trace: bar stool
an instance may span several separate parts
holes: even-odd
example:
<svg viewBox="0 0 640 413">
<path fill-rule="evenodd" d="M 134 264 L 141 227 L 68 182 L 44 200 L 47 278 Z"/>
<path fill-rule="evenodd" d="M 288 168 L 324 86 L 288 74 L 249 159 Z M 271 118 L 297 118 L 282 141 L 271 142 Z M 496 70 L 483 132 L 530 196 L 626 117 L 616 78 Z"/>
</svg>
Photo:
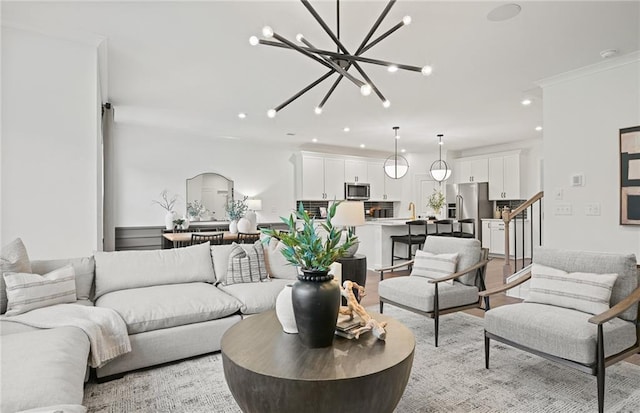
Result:
<svg viewBox="0 0 640 413">
<path fill-rule="evenodd" d="M 415 255 L 412 248 L 413 245 L 418 245 L 418 249 L 422 248 L 427 236 L 427 221 L 421 220 L 413 220 L 406 223 L 408 227 L 408 234 L 402 235 L 391 235 L 392 247 L 391 251 L 392 255 L 391 265 L 393 265 L 395 259 L 402 259 L 411 260 L 414 255 Z M 407 256 L 405 257 L 395 255 L 395 244 L 397 243 L 407 245 Z M 425 231 L 420 233 L 420 231 L 412 233 L 412 227 L 422 227 Z"/>
<path fill-rule="evenodd" d="M 465 238 L 476 238 L 476 232 L 475 219 L 471 218 L 464 219 L 458 220 L 459 227 L 459 231 L 456 231 L 452 234 L 456 237 Z"/>
<path fill-rule="evenodd" d="M 433 235 L 440 236 L 448 236 L 450 237 L 454 235 L 453 226 L 454 225 L 453 220 L 449 219 L 444 219 L 442 220 L 437 220 L 434 222 L 436 226 L 436 233 Z"/>
</svg>

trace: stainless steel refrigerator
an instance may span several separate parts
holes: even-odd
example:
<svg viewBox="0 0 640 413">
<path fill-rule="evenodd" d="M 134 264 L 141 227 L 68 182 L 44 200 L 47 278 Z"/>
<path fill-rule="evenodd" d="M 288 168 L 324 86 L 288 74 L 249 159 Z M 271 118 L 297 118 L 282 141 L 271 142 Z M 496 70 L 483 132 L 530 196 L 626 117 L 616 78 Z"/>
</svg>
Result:
<svg viewBox="0 0 640 413">
<path fill-rule="evenodd" d="M 482 239 L 481 229 L 482 231 L 481 219 L 488 218 L 493 218 L 493 201 L 489 201 L 488 196 L 488 183 L 464 183 L 464 184 L 454 184 L 456 209 L 456 219 L 474 218 L 475 222 L 475 228 L 476 238 L 480 240 Z"/>
</svg>

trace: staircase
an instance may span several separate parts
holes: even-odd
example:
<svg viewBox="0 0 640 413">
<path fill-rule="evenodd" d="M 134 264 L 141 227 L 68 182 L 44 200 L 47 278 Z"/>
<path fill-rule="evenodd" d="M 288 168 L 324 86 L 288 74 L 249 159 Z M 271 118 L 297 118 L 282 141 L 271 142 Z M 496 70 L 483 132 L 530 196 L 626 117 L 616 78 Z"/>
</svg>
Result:
<svg viewBox="0 0 640 413">
<path fill-rule="evenodd" d="M 545 193 L 542 191 L 532 197 L 513 211 L 503 215 L 503 220 L 505 224 L 505 259 L 503 267 L 503 278 L 505 283 L 512 281 L 529 272 L 534 251 L 534 246 L 538 246 L 542 245 L 542 214 L 543 206 L 542 201 Z M 528 286 L 525 282 L 522 286 L 514 288 L 508 295 L 521 298 L 526 297 Z M 521 239 L 517 238 L 518 230 L 514 231 L 513 256 L 511 251 L 512 245 L 510 241 L 510 224 L 512 220 L 514 223 L 513 228 L 516 229 L 518 225 L 522 226 Z M 525 216 L 528 216 L 530 228 L 528 242 L 524 239 L 526 221 Z M 530 248 L 529 258 L 525 258 L 526 254 L 525 247 L 527 243 Z M 537 226 L 538 230 L 536 235 L 534 228 Z"/>
</svg>

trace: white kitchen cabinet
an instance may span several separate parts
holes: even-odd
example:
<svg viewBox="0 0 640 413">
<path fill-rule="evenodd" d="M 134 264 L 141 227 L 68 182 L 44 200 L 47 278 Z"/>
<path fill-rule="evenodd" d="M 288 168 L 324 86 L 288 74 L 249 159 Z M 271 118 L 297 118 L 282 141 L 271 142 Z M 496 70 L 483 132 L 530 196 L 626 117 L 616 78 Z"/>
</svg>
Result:
<svg viewBox="0 0 640 413">
<path fill-rule="evenodd" d="M 354 183 L 370 183 L 370 180 L 368 178 L 368 165 L 367 161 L 363 160 L 359 160 L 347 159 L 344 163 L 345 178 L 344 176 L 345 182 Z"/>
<path fill-rule="evenodd" d="M 495 219 L 482 219 L 482 248 L 488 248 L 490 254 L 505 255 L 505 225 L 504 221 Z M 514 221 L 510 221 L 509 236 L 510 256 L 513 256 L 517 241 L 518 258 L 522 258 L 523 238 L 524 235 L 524 253 L 525 257 L 530 257 L 530 221 L 525 219 L 524 232 L 522 226 L 522 221 L 518 219 L 518 224 L 514 226 Z"/>
<path fill-rule="evenodd" d="M 402 195 L 403 179 L 394 179 L 390 178 L 385 174 L 384 178 L 385 180 L 385 192 L 384 201 L 402 201 Z"/>
<path fill-rule="evenodd" d="M 301 192 L 298 199 L 311 200 L 331 200 L 335 199 L 339 200 L 344 199 L 344 172 L 345 164 L 343 159 L 325 157 L 314 155 L 303 155 L 301 169 Z"/>
<path fill-rule="evenodd" d="M 489 200 L 510 200 L 521 199 L 520 190 L 520 153 L 503 155 L 488 158 L 489 186 Z"/>
<path fill-rule="evenodd" d="M 367 172 L 368 182 L 370 185 L 370 201 L 379 201 L 384 200 L 385 192 L 385 185 L 384 162 L 367 162 Z"/>
<path fill-rule="evenodd" d="M 479 182 L 487 182 L 489 178 L 488 167 L 488 158 L 460 158 L 455 161 L 453 173 L 455 177 L 455 183 L 462 184 L 460 183 Z"/>
</svg>

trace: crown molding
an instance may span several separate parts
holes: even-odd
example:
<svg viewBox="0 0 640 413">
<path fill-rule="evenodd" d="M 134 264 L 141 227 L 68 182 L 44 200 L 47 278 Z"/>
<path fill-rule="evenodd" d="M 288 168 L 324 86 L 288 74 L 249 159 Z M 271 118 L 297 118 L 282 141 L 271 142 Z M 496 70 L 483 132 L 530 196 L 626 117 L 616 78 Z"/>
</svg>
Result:
<svg viewBox="0 0 640 413">
<path fill-rule="evenodd" d="M 52 37 L 97 48 L 101 44 L 107 40 L 107 37 L 97 34 L 64 28 L 40 27 L 12 21 L 2 20 L 2 27 L 34 33 L 49 37 Z"/>
<path fill-rule="evenodd" d="M 570 71 L 566 72 L 540 80 L 534 83 L 543 88 L 544 88 L 576 79 L 582 77 L 605 71 L 622 66 L 640 61 L 640 51 L 636 51 L 610 59 Z"/>
</svg>

